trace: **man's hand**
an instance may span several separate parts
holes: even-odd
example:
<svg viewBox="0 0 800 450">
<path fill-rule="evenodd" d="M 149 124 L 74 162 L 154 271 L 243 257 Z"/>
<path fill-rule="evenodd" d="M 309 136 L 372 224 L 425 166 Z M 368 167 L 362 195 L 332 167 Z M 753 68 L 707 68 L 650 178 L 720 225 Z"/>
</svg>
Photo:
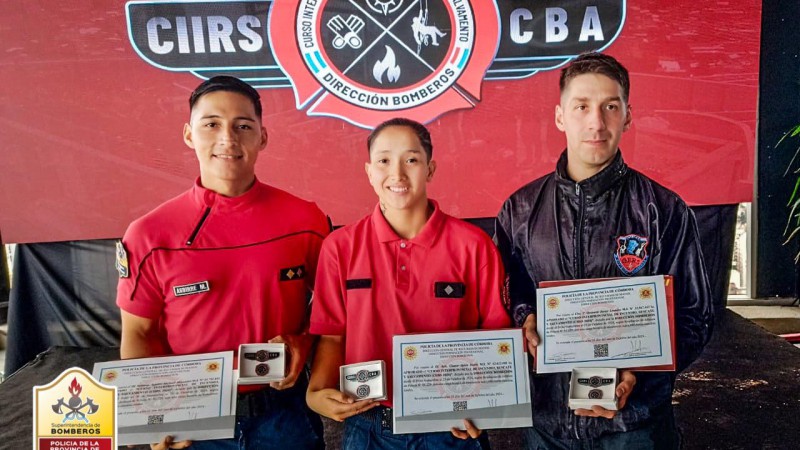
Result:
<svg viewBox="0 0 800 450">
<path fill-rule="evenodd" d="M 331 388 L 327 388 L 315 391 L 309 390 L 306 395 L 306 400 L 310 408 L 319 414 L 323 415 L 339 422 L 343 421 L 347 418 L 373 408 L 379 405 L 379 403 L 371 399 L 356 401 L 345 393 Z"/>
<path fill-rule="evenodd" d="M 526 340 L 527 340 L 528 350 L 531 355 L 535 357 L 535 352 L 536 346 L 538 346 L 540 342 L 540 339 L 537 331 L 536 318 L 535 314 L 532 313 L 527 316 L 525 321 L 522 327 L 523 328 Z"/>
<path fill-rule="evenodd" d="M 476 439 L 482 434 L 482 430 L 474 426 L 474 424 L 468 419 L 464 419 L 463 422 L 464 422 L 465 430 L 460 430 L 455 427 L 451 428 L 451 433 L 456 437 L 460 439 L 467 439 L 471 438 Z"/>
<path fill-rule="evenodd" d="M 288 389 L 294 385 L 303 369 L 306 360 L 314 341 L 314 335 L 280 335 L 269 340 L 268 343 L 282 343 L 286 344 L 286 355 L 288 358 L 288 368 L 286 376 L 283 380 L 269 383 L 271 387 L 278 390 Z"/>
<path fill-rule="evenodd" d="M 176 442 L 173 442 L 173 436 L 167 436 L 159 443 L 151 444 L 151 450 L 183 449 L 188 447 L 193 443 L 188 440 Z"/>
<path fill-rule="evenodd" d="M 616 387 L 615 391 L 618 401 L 618 410 L 608 410 L 596 405 L 589 409 L 580 408 L 575 410 L 575 415 L 593 417 L 603 417 L 611 420 L 625 405 L 636 383 L 636 378 L 632 371 L 626 370 L 622 370 L 620 375 L 621 381 Z"/>
</svg>

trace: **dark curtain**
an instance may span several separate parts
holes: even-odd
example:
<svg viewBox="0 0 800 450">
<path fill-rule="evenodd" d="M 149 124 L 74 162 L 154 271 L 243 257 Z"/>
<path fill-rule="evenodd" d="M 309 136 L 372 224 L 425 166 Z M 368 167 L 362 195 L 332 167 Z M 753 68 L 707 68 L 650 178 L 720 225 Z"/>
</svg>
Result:
<svg viewBox="0 0 800 450">
<path fill-rule="evenodd" d="M 736 221 L 738 209 L 738 204 L 731 204 L 727 205 L 699 206 L 691 208 L 696 216 L 703 254 L 713 298 L 716 317 L 722 317 L 722 313 L 726 306 L 732 265 L 733 252 L 736 230 Z"/>
<path fill-rule="evenodd" d="M 13 264 L 14 268 L 8 315 L 8 335 L 5 368 L 6 375 L 13 373 L 41 352 L 52 346 L 76 346 L 83 347 L 119 345 L 120 328 L 119 311 L 115 304 L 117 272 L 115 266 L 114 240 L 94 240 L 53 243 L 17 245 Z"/>
<path fill-rule="evenodd" d="M 779 141 L 800 122 L 800 27 L 797 20 L 800 15 L 800 2 L 795 0 L 762 1 L 762 25 L 759 73 L 759 94 L 756 163 L 757 173 L 755 177 L 757 202 L 753 211 L 757 218 L 758 230 L 754 236 L 758 244 L 753 256 L 756 272 L 756 280 L 753 293 L 755 298 L 800 296 L 800 272 L 793 259 L 800 249 L 800 240 L 797 236 L 790 242 L 784 244 L 787 237 L 784 233 L 790 214 L 788 203 L 798 178 L 793 172 L 800 167 L 796 159 L 792 165 L 793 158 L 800 143 L 800 137 L 788 138 L 779 145 Z"/>
</svg>

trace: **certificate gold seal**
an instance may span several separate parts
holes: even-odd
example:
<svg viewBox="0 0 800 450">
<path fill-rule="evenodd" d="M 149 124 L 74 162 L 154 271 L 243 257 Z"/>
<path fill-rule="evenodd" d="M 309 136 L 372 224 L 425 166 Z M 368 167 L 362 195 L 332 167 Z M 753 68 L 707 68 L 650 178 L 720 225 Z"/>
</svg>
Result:
<svg viewBox="0 0 800 450">
<path fill-rule="evenodd" d="M 508 342 L 499 342 L 497 348 L 498 354 L 503 355 L 507 355 L 511 353 L 511 344 Z"/>
<path fill-rule="evenodd" d="M 102 381 L 109 383 L 110 383 L 117 379 L 118 375 L 118 373 L 114 370 L 110 370 L 103 375 L 103 379 Z"/>
<path fill-rule="evenodd" d="M 414 360 L 417 356 L 417 351 L 416 347 L 412 346 L 408 346 L 403 352 L 403 355 L 405 359 L 410 360 Z"/>
</svg>

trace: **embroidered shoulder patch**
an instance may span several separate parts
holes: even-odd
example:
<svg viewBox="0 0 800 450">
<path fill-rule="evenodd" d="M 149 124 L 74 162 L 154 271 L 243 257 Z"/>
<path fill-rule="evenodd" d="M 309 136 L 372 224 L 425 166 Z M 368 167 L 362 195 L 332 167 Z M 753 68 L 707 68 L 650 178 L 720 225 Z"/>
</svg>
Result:
<svg viewBox="0 0 800 450">
<path fill-rule="evenodd" d="M 626 275 L 633 275 L 640 271 L 645 265 L 649 257 L 647 252 L 648 238 L 633 234 L 616 237 L 617 248 L 614 254 L 614 259 L 618 268 Z"/>
<path fill-rule="evenodd" d="M 123 244 L 121 240 L 116 241 L 116 259 L 115 266 L 118 272 L 120 278 L 126 278 L 130 276 L 127 253 Z"/>
</svg>

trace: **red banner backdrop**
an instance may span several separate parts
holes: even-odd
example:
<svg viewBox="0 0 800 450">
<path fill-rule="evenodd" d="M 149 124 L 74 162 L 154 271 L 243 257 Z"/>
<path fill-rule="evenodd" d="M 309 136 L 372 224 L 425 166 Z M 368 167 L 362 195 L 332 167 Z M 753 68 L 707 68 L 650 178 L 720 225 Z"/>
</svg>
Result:
<svg viewBox="0 0 800 450">
<path fill-rule="evenodd" d="M 78 0 L 66 2 L 3 2 L 0 6 L 0 66 L 0 233 L 4 242 L 37 242 L 120 237 L 130 221 L 190 186 L 199 171 L 193 153 L 182 142 L 181 129 L 188 116 L 188 95 L 202 80 L 192 73 L 155 67 L 134 49 L 124 2 Z M 633 127 L 622 139 L 621 148 L 628 163 L 682 195 L 692 205 L 751 201 L 753 187 L 753 161 L 758 81 L 760 1 L 710 2 L 641 0 L 632 5 L 620 0 L 622 31 L 597 45 L 629 67 L 632 80 Z M 566 142 L 554 124 L 554 107 L 558 100 L 558 70 L 544 70 L 519 80 L 484 79 L 475 108 L 445 112 L 430 123 L 439 168 L 429 190 L 447 212 L 462 217 L 494 216 L 504 199 L 523 184 L 552 170 Z M 376 200 L 364 173 L 366 130 L 339 118 L 308 115 L 309 110 L 297 108 L 293 88 L 260 89 L 270 141 L 256 168 L 261 180 L 318 203 L 336 224 L 346 224 L 369 212 Z M 527 18 L 544 13 L 542 8 L 510 17 L 508 11 L 531 2 L 498 3 L 499 51 L 514 33 L 519 41 Z M 563 6 L 564 13 L 591 8 L 591 2 L 551 1 L 552 7 Z M 582 24 L 583 14 L 564 19 Z"/>
</svg>

